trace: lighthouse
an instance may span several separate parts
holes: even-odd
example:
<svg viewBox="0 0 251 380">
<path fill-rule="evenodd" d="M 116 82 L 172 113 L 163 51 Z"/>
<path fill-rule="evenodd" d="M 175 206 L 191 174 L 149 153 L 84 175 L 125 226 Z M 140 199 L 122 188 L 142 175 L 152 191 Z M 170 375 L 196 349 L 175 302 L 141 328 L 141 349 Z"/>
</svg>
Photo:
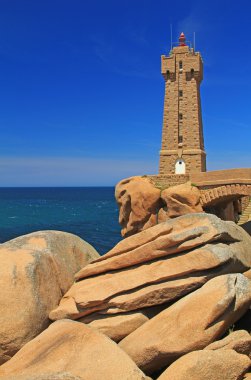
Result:
<svg viewBox="0 0 251 380">
<path fill-rule="evenodd" d="M 200 173 L 206 171 L 206 154 L 204 146 L 203 129 L 201 111 L 200 86 L 203 76 L 203 63 L 200 53 L 195 51 L 187 44 L 185 35 L 181 32 L 179 40 L 178 46 L 174 46 L 168 56 L 161 55 L 161 72 L 165 81 L 165 90 L 163 120 L 162 137 L 162 143 L 160 152 L 159 175 Z"/>
</svg>

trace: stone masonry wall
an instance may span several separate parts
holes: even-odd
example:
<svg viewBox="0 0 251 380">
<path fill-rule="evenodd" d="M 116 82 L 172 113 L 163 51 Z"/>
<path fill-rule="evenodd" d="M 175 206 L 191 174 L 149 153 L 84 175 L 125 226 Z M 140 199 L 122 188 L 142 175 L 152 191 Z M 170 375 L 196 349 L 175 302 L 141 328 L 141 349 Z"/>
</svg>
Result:
<svg viewBox="0 0 251 380">
<path fill-rule="evenodd" d="M 164 189 L 162 188 L 167 188 L 185 183 L 189 181 L 189 175 L 150 175 L 146 177 L 154 184 L 154 186 Z"/>
</svg>

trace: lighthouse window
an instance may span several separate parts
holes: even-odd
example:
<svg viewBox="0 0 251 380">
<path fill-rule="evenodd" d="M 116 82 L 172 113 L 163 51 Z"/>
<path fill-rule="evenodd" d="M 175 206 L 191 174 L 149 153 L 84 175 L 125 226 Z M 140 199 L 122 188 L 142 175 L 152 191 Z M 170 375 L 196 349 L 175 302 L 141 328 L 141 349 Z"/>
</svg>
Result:
<svg viewBox="0 0 251 380">
<path fill-rule="evenodd" d="M 170 79 L 170 71 L 168 69 L 166 73 L 167 79 Z"/>
<path fill-rule="evenodd" d="M 183 91 L 181 90 L 179 90 L 179 97 L 182 97 L 183 95 Z"/>
<path fill-rule="evenodd" d="M 179 69 L 182 70 L 183 66 L 183 65 L 182 61 L 179 61 Z"/>
<path fill-rule="evenodd" d="M 194 69 L 191 69 L 191 77 L 194 78 Z"/>
<path fill-rule="evenodd" d="M 183 117 L 182 113 L 179 113 L 179 120 L 182 120 L 183 118 Z"/>
</svg>

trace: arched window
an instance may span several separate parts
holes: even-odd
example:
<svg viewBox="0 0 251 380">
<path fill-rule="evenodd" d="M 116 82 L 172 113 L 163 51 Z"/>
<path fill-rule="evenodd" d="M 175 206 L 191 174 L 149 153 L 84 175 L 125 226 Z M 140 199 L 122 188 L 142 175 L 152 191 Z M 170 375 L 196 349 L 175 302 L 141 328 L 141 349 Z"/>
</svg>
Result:
<svg viewBox="0 0 251 380">
<path fill-rule="evenodd" d="M 175 174 L 185 174 L 186 172 L 186 165 L 184 160 L 180 158 L 176 160 L 175 165 Z"/>
<path fill-rule="evenodd" d="M 179 61 L 179 69 L 182 70 L 183 66 L 183 65 L 182 61 Z"/>
<path fill-rule="evenodd" d="M 170 71 L 168 69 L 166 73 L 167 80 L 171 79 L 170 78 Z"/>
</svg>

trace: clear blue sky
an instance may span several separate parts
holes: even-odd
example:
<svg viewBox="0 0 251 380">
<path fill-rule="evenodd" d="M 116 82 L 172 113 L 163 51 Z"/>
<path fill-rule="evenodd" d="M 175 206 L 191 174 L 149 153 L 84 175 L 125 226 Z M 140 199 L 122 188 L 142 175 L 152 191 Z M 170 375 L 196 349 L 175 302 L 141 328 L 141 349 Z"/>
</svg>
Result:
<svg viewBox="0 0 251 380">
<path fill-rule="evenodd" d="M 196 1 L 142 0 L 0 0 L 0 186 L 68 186 L 113 185 L 121 179 L 132 175 L 157 173 L 162 123 L 164 83 L 160 73 L 160 54 L 168 54 L 170 43 L 170 23 L 173 23 L 173 33 L 175 40 L 183 30 L 189 39 L 196 31 L 196 49 L 202 53 L 204 64 L 204 80 L 201 87 L 203 118 L 208 170 L 251 166 L 251 99 L 250 95 L 251 75 L 250 22 L 251 4 L 248 0 L 230 1 L 216 0 Z"/>
</svg>

